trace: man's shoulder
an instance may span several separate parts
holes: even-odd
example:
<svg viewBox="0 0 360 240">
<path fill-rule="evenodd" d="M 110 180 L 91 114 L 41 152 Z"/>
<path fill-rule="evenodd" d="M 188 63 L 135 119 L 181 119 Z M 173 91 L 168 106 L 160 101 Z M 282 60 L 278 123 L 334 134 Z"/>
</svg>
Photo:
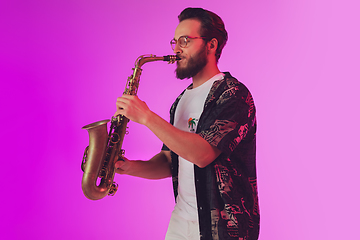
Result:
<svg viewBox="0 0 360 240">
<path fill-rule="evenodd" d="M 224 78 L 219 82 L 217 87 L 223 91 L 230 89 L 237 91 L 242 91 L 249 92 L 248 88 L 241 82 L 236 78 L 232 76 L 229 72 L 223 72 L 224 74 Z"/>
</svg>

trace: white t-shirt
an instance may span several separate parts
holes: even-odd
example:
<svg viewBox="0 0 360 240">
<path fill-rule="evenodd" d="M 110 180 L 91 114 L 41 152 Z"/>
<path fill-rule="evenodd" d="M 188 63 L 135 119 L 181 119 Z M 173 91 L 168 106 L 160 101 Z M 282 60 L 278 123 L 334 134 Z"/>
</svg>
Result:
<svg viewBox="0 0 360 240">
<path fill-rule="evenodd" d="M 225 74 L 219 73 L 201 85 L 193 89 L 186 89 L 177 106 L 174 121 L 174 126 L 181 130 L 195 133 L 199 119 L 203 111 L 204 104 L 210 90 L 214 82 L 223 78 Z M 179 156 L 178 194 L 177 199 L 177 203 L 175 207 L 174 212 L 183 218 L 190 221 L 198 221 L 197 205 L 196 198 L 194 175 L 194 164 Z"/>
</svg>

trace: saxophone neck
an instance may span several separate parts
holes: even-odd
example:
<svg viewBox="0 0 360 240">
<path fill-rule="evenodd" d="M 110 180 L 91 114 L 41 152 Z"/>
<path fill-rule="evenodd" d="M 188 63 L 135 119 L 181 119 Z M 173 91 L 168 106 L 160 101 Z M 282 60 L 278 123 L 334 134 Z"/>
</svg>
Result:
<svg viewBox="0 0 360 240">
<path fill-rule="evenodd" d="M 146 63 L 148 62 L 159 61 L 166 61 L 171 64 L 176 62 L 176 61 L 181 59 L 176 55 L 170 55 L 159 57 L 155 55 L 149 54 L 151 55 L 142 55 L 137 58 L 135 63 L 135 67 L 133 69 L 133 74 L 129 77 L 128 78 L 126 86 L 124 93 L 127 94 L 132 95 L 136 95 L 138 89 L 140 77 L 142 71 L 141 67 Z"/>
<path fill-rule="evenodd" d="M 158 57 L 155 55 L 151 54 L 149 55 L 142 55 L 137 58 L 135 64 L 135 68 L 141 68 L 145 63 L 155 61 L 166 61 L 172 64 L 173 62 L 174 64 L 177 60 L 181 60 L 180 59 L 177 55 L 169 55 Z"/>
</svg>

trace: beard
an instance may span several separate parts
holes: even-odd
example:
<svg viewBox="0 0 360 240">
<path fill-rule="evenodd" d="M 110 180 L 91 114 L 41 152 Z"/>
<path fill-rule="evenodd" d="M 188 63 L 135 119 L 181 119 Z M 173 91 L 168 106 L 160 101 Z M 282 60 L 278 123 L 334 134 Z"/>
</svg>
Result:
<svg viewBox="0 0 360 240">
<path fill-rule="evenodd" d="M 188 79 L 193 77 L 196 75 L 207 65 L 208 61 L 207 56 L 206 45 L 204 45 L 204 46 L 195 56 L 191 57 L 188 58 L 188 61 L 186 66 L 184 67 L 180 67 L 178 62 L 177 67 L 175 71 L 177 79 L 183 79 L 187 78 Z"/>
</svg>

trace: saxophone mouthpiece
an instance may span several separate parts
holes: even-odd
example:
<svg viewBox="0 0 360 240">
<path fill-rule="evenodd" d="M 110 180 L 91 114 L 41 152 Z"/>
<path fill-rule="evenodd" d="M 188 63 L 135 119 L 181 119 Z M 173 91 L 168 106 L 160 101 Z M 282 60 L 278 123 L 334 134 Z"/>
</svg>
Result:
<svg viewBox="0 0 360 240">
<path fill-rule="evenodd" d="M 175 55 L 166 55 L 168 56 L 164 56 L 163 59 L 164 61 L 168 61 L 170 63 L 175 63 L 173 62 L 177 61 L 181 59 L 179 56 Z"/>
</svg>

